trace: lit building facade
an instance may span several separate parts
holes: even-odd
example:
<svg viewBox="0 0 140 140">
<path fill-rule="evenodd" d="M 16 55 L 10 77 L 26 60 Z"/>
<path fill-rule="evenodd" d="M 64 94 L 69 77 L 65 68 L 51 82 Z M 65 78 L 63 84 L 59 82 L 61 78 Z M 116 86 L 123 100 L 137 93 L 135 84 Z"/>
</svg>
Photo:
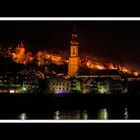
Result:
<svg viewBox="0 0 140 140">
<path fill-rule="evenodd" d="M 62 93 L 69 93 L 71 90 L 71 81 L 68 79 L 66 79 L 62 77 L 57 77 L 55 78 L 49 79 L 49 92 L 52 93 L 59 93 L 57 94 Z"/>
<path fill-rule="evenodd" d="M 0 93 L 12 93 L 10 94 L 15 93 L 38 93 L 39 91 L 39 79 L 35 76 L 33 75 L 35 74 L 25 75 L 11 73 L 5 72 L 7 73 L 0 74 Z"/>
</svg>

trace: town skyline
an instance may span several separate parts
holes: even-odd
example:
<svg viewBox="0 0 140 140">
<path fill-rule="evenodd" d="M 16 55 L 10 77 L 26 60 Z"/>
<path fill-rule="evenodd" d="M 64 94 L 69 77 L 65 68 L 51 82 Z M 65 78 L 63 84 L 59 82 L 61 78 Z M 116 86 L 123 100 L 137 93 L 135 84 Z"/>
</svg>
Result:
<svg viewBox="0 0 140 140">
<path fill-rule="evenodd" d="M 140 44 L 139 37 L 140 33 L 139 22 L 129 21 L 1 21 L 0 24 L 1 33 L 0 34 L 0 43 L 5 43 L 9 42 L 11 44 L 16 42 L 23 41 L 27 44 L 27 49 L 32 50 L 46 49 L 59 54 L 63 54 L 65 57 L 69 57 L 69 48 L 71 36 L 72 31 L 75 26 L 77 29 L 79 40 L 79 45 L 80 49 L 79 50 L 82 57 L 86 55 L 106 60 L 109 60 L 118 63 L 120 63 L 131 66 L 137 69 L 140 69 L 139 59 L 139 54 Z"/>
</svg>

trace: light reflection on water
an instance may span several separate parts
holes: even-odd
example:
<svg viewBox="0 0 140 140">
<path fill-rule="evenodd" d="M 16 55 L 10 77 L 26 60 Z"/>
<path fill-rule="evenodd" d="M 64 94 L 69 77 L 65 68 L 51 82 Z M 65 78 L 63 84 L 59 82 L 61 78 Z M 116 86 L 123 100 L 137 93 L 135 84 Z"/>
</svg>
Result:
<svg viewBox="0 0 140 140">
<path fill-rule="evenodd" d="M 22 120 L 26 120 L 27 118 L 27 113 L 22 113 L 19 115 L 19 119 Z"/>
<path fill-rule="evenodd" d="M 39 113 L 35 114 L 27 113 L 22 113 L 18 115 L 18 119 L 22 120 L 31 119 L 44 119 L 61 120 L 74 120 L 72 119 L 79 120 L 96 120 L 96 119 L 100 120 L 117 119 L 128 119 L 128 112 L 127 108 L 122 109 L 124 110 L 115 111 L 117 110 L 112 110 L 104 108 L 103 109 L 89 110 L 83 110 L 67 111 L 58 111 L 60 110 L 50 112 L 45 114 L 45 113 L 43 114 Z"/>
<path fill-rule="evenodd" d="M 88 115 L 86 110 L 84 110 L 82 116 L 83 114 L 83 119 L 86 120 L 88 119 Z"/>
<path fill-rule="evenodd" d="M 56 111 L 55 110 L 53 119 L 57 120 L 64 119 L 68 120 L 71 119 L 87 119 L 88 115 L 85 111 L 80 112 L 82 111 Z"/>
<path fill-rule="evenodd" d="M 125 110 L 124 114 L 125 118 L 123 119 L 128 119 L 128 109 L 126 107 Z"/>
<path fill-rule="evenodd" d="M 108 118 L 108 113 L 107 109 L 100 109 L 98 112 L 98 119 L 103 120 L 107 120 Z"/>
</svg>

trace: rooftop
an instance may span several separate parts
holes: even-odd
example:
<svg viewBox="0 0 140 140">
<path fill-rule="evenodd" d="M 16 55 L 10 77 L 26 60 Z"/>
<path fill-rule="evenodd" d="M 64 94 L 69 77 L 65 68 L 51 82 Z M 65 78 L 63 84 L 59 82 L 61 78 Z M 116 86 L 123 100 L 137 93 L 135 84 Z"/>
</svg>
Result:
<svg viewBox="0 0 140 140">
<path fill-rule="evenodd" d="M 119 71 L 115 69 L 111 69 L 99 70 L 91 70 L 87 69 L 85 70 L 81 70 L 79 74 L 80 75 L 120 75 L 120 72 Z"/>
</svg>

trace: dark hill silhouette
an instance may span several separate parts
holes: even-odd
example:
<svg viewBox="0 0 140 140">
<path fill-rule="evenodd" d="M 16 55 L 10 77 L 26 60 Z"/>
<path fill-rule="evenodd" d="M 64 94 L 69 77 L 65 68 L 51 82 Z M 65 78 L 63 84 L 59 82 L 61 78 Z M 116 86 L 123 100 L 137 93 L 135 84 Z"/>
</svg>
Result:
<svg viewBox="0 0 140 140">
<path fill-rule="evenodd" d="M 11 58 L 6 58 L 2 56 L 0 56 L 0 72 L 10 72 L 8 71 L 12 72 L 16 72 L 22 69 L 23 69 L 24 66 L 22 64 L 18 64 L 12 61 Z"/>
</svg>

